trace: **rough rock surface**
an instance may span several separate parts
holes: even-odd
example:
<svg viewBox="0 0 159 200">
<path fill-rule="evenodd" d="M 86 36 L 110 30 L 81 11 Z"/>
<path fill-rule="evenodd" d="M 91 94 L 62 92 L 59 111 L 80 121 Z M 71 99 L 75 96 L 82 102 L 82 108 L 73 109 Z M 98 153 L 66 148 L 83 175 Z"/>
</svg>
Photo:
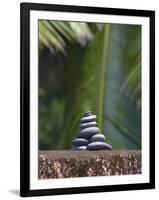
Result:
<svg viewBox="0 0 159 200">
<path fill-rule="evenodd" d="M 67 151 L 39 151 L 39 179 L 61 178 L 74 177 L 97 176 L 123 175 L 129 174 L 141 174 L 141 152 L 134 150 L 122 150 L 110 151 L 106 150 L 96 151 L 80 151 L 74 152 L 76 151 L 65 150 Z"/>
</svg>

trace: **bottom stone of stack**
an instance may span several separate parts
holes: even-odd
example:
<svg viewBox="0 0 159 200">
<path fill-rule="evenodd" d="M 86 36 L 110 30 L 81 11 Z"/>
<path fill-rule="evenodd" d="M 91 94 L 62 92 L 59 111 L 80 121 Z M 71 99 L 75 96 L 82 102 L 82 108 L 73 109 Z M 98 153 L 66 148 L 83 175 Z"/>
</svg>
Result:
<svg viewBox="0 0 159 200">
<path fill-rule="evenodd" d="M 71 150 L 75 151 L 86 150 L 88 148 L 85 146 L 74 146 L 74 148 L 73 146 Z"/>
<path fill-rule="evenodd" d="M 96 142 L 93 142 L 87 145 L 87 150 L 112 150 L 112 149 L 111 145 L 108 144 L 104 142 L 98 142 L 100 141 Z"/>
<path fill-rule="evenodd" d="M 73 140 L 72 144 L 75 146 L 88 146 L 86 145 L 90 142 L 89 141 L 83 138 L 77 138 Z"/>
</svg>

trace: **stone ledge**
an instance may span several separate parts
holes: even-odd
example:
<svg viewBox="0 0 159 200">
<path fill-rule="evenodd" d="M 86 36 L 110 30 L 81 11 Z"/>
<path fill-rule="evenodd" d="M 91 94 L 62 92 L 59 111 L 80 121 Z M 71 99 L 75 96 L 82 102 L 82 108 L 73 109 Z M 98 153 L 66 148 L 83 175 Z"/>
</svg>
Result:
<svg viewBox="0 0 159 200">
<path fill-rule="evenodd" d="M 72 177 L 100 176 L 120 175 L 133 174 L 141 174 L 141 151 L 131 150 L 118 150 L 114 151 L 114 150 L 110 151 L 106 150 L 98 151 L 71 151 L 68 150 L 64 151 L 39 151 L 39 171 L 38 173 L 39 179 L 63 178 Z"/>
</svg>

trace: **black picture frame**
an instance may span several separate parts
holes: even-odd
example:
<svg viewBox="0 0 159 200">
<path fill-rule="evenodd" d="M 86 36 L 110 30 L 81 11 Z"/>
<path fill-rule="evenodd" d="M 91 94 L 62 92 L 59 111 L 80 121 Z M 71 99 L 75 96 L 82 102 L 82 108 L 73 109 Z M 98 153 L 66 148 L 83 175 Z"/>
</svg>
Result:
<svg viewBox="0 0 159 200">
<path fill-rule="evenodd" d="M 147 189 L 151 189 L 155 188 L 155 11 L 145 10 L 118 9 L 116 8 L 92 7 L 75 6 L 67 5 L 53 5 L 45 4 L 25 3 L 21 3 L 20 8 L 21 14 L 20 18 L 21 32 L 21 64 L 21 81 L 20 86 L 21 98 L 20 117 L 21 115 L 20 130 L 21 134 L 20 145 L 20 195 L 23 197 L 31 196 L 48 195 L 70 194 L 81 193 L 91 193 L 100 192 L 115 191 L 132 190 Z M 150 133 L 150 172 L 150 179 L 149 183 L 124 184 L 120 185 L 110 185 L 81 187 L 52 189 L 44 189 L 30 190 L 30 135 L 29 133 L 30 121 L 30 63 L 29 65 L 30 58 L 29 54 L 30 50 L 30 32 L 30 10 L 56 11 L 65 12 L 88 13 L 106 14 L 113 15 L 133 16 L 148 17 L 150 20 L 150 39 L 149 37 L 150 45 L 150 76 L 149 74 L 150 82 Z"/>
</svg>

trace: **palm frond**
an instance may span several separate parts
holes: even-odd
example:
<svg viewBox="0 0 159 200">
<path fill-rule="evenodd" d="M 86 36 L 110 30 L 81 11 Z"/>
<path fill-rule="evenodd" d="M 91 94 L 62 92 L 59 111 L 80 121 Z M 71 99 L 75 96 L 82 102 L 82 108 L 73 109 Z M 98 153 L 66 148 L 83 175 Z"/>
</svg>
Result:
<svg viewBox="0 0 159 200">
<path fill-rule="evenodd" d="M 87 23 L 69 22 L 55 21 L 43 20 L 39 20 L 39 41 L 41 46 L 49 48 L 54 48 L 60 51 L 64 54 L 66 53 L 65 50 L 65 49 L 67 42 L 79 42 L 79 44 L 83 45 L 94 38 L 94 36 L 88 24 Z"/>
<path fill-rule="evenodd" d="M 125 148 L 130 149 L 136 149 L 141 148 L 141 110 L 140 112 L 141 106 L 141 26 L 119 25 L 115 25 L 111 25 L 111 33 L 109 53 L 108 74 L 108 78 L 106 84 L 106 88 L 107 92 L 105 97 L 106 101 L 105 114 L 105 132 L 107 136 L 110 143 L 116 145 L 121 138 L 122 138 L 123 145 L 118 146 L 119 149 Z"/>
<path fill-rule="evenodd" d="M 63 133 L 60 139 L 59 148 L 69 148 L 71 144 L 71 141 L 75 136 L 79 130 L 78 130 L 80 119 L 84 112 L 90 110 L 98 116 L 98 125 L 103 133 L 104 122 L 103 119 L 104 115 L 103 110 L 104 112 L 105 78 L 107 63 L 108 46 L 110 25 L 105 25 L 105 26 L 102 32 L 97 32 L 95 39 L 85 50 L 81 51 L 79 47 L 75 47 L 71 52 L 68 75 L 67 74 L 68 80 L 68 84 L 67 86 L 68 90 L 66 91 L 67 97 L 65 107 L 65 120 L 63 129 Z"/>
</svg>

